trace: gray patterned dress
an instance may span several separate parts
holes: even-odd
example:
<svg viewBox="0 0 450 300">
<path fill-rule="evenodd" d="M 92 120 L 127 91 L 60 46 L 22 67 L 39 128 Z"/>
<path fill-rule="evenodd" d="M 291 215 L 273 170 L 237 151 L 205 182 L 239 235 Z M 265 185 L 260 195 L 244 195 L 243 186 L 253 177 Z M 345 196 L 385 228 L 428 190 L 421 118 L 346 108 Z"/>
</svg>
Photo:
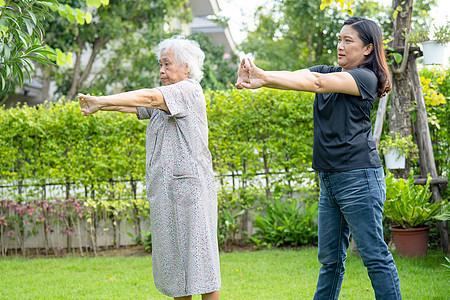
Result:
<svg viewBox="0 0 450 300">
<path fill-rule="evenodd" d="M 193 80 L 187 79 L 177 83 L 157 88 L 162 92 L 170 114 L 162 110 L 138 107 L 138 119 L 149 119 L 146 136 L 146 180 L 148 200 L 150 204 L 151 218 L 153 272 L 155 284 L 158 290 L 169 297 L 176 297 L 208 293 L 219 290 L 221 284 L 217 237 L 217 197 L 211 155 L 208 148 L 208 130 L 205 98 L 200 84 Z"/>
</svg>

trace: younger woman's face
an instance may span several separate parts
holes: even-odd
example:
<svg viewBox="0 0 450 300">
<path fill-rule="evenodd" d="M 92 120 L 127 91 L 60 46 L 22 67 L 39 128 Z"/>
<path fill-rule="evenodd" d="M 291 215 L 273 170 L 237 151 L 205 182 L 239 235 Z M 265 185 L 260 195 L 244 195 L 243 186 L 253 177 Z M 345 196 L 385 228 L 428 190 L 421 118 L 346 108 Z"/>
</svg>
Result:
<svg viewBox="0 0 450 300">
<path fill-rule="evenodd" d="M 365 46 L 359 36 L 357 31 L 350 25 L 344 25 L 339 33 L 337 50 L 338 54 L 338 64 L 345 70 L 349 70 L 358 67 L 365 59 L 366 55 L 369 55 L 373 49 L 373 43 Z"/>
</svg>

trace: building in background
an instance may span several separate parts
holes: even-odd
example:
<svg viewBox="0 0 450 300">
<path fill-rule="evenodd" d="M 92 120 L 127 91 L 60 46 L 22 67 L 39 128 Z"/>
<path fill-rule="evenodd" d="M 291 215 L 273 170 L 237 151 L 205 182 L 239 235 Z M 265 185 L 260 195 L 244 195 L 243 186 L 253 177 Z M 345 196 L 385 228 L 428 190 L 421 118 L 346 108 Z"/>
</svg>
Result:
<svg viewBox="0 0 450 300">
<path fill-rule="evenodd" d="M 192 9 L 192 13 L 195 19 L 189 24 L 191 33 L 198 32 L 202 32 L 209 36 L 214 44 L 219 44 L 225 46 L 225 52 L 232 53 L 230 52 L 235 52 L 235 44 L 231 35 L 230 31 L 228 27 L 223 27 L 207 18 L 210 16 L 213 16 L 218 14 L 220 10 L 217 0 L 191 0 L 190 5 Z"/>
</svg>

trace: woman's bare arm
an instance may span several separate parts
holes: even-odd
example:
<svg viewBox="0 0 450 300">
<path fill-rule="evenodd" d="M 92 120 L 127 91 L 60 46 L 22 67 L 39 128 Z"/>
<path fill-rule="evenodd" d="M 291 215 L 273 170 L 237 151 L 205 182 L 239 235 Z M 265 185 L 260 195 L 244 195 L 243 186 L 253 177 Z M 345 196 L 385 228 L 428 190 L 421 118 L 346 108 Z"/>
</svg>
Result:
<svg viewBox="0 0 450 300">
<path fill-rule="evenodd" d="M 137 114 L 138 112 L 136 107 L 117 106 L 107 106 L 105 107 L 104 107 L 100 110 L 107 111 L 116 111 L 124 113 L 132 113 Z"/>
<path fill-rule="evenodd" d="M 247 59 L 246 63 L 241 63 L 240 69 L 237 73 L 242 75 L 247 68 L 248 75 L 248 79 L 240 78 L 239 74 L 238 79 L 237 88 L 246 88 L 253 89 L 261 87 L 266 87 L 278 89 L 305 91 L 317 93 L 328 93 L 337 92 L 360 96 L 360 92 L 352 75 L 347 72 L 339 72 L 324 74 L 312 72 L 308 69 L 304 69 L 292 72 L 288 71 L 265 71 L 257 67 L 251 60 Z"/>
<path fill-rule="evenodd" d="M 137 113 L 136 107 L 142 107 L 155 108 L 167 111 L 169 111 L 162 94 L 158 89 L 154 88 L 155 89 L 143 89 L 106 96 L 95 96 L 80 94 L 78 94 L 78 97 L 83 115 L 89 115 L 101 110 L 115 110 L 125 112 L 130 112 Z M 116 107 L 112 108 L 108 109 L 108 107 Z M 127 107 L 131 109 L 126 109 Z"/>
</svg>

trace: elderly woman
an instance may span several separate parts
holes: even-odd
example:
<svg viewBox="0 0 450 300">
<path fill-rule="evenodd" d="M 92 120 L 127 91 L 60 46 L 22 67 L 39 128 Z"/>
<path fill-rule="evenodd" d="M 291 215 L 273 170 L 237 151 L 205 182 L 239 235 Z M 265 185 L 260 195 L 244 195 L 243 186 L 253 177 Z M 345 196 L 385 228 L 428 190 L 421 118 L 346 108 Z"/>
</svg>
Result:
<svg viewBox="0 0 450 300">
<path fill-rule="evenodd" d="M 220 277 L 217 235 L 217 200 L 211 155 L 208 149 L 208 131 L 205 96 L 199 83 L 203 77 L 202 68 L 205 55 L 196 42 L 177 36 L 163 41 L 158 45 L 157 52 L 160 65 L 160 76 L 163 86 L 151 89 L 144 89 L 101 97 L 79 94 L 78 97 L 83 115 L 87 116 L 99 110 L 135 113 L 139 119 L 149 119 L 146 136 L 146 175 L 147 193 L 151 211 L 152 253 L 154 281 L 159 291 L 168 296 L 177 299 L 192 299 L 191 295 L 202 294 L 202 299 L 219 299 Z"/>
<path fill-rule="evenodd" d="M 392 256 L 384 240 L 382 218 L 386 187 L 383 168 L 372 137 L 370 113 L 377 98 L 390 91 L 390 79 L 383 46 L 381 28 L 371 20 L 359 17 L 353 17 L 344 22 L 338 37 L 337 60 L 339 67 L 325 66 L 316 66 L 294 72 L 282 71 L 263 71 L 247 58 L 242 61 L 238 74 L 237 87 L 253 89 L 264 86 L 269 88 L 316 92 L 313 110 L 314 116 L 314 138 L 312 167 L 318 172 L 320 180 L 319 212 L 318 221 L 318 256 L 321 266 L 314 299 L 338 299 L 345 271 L 346 252 L 349 245 L 349 233 L 353 235 L 360 255 L 367 269 L 377 299 L 401 299 L 399 276 Z"/>
</svg>

